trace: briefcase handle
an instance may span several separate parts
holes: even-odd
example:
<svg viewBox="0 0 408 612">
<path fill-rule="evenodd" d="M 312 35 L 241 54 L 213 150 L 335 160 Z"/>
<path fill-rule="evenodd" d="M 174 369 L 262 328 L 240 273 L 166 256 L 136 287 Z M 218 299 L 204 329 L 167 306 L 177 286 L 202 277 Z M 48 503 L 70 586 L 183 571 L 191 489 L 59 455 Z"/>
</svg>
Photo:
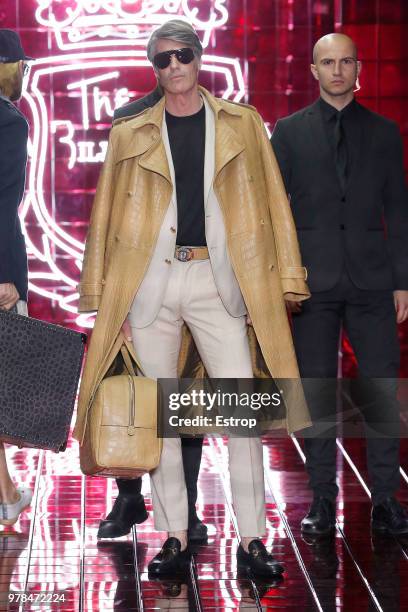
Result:
<svg viewBox="0 0 408 612">
<path fill-rule="evenodd" d="M 123 344 L 120 350 L 121 350 L 121 354 L 126 368 L 128 372 L 131 376 L 136 376 L 137 374 L 133 365 L 131 357 L 129 352 L 128 349 L 125 344 Z M 137 367 L 140 369 L 140 365 L 136 362 Z"/>
<path fill-rule="evenodd" d="M 141 365 L 137 359 L 132 342 L 128 340 L 123 336 L 123 343 L 120 350 L 127 370 L 129 374 L 134 375 L 141 375 L 148 378 L 145 373 Z M 134 368 L 133 363 L 135 363 L 137 367 L 138 372 L 136 372 Z"/>
</svg>

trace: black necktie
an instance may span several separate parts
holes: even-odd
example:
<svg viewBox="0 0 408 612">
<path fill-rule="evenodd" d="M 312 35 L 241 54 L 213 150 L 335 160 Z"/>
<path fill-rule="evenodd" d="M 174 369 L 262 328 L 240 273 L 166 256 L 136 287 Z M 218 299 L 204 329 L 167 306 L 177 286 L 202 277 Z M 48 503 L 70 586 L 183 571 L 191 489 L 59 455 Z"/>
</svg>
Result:
<svg viewBox="0 0 408 612">
<path fill-rule="evenodd" d="M 335 155 L 335 163 L 338 176 L 343 192 L 345 191 L 347 172 L 347 149 L 344 132 L 343 121 L 343 113 L 338 112 L 336 116 L 336 121 L 334 131 Z"/>
</svg>

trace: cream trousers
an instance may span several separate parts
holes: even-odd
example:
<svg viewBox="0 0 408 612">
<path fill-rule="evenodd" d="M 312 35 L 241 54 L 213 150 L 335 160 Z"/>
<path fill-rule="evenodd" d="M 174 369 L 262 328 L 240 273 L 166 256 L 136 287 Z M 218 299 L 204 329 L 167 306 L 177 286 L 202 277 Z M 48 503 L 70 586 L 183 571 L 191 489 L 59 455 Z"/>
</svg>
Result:
<svg viewBox="0 0 408 612">
<path fill-rule="evenodd" d="M 129 314 L 135 351 L 145 375 L 152 378 L 176 378 L 178 356 L 181 343 L 181 332 L 184 321 L 189 328 L 208 374 L 212 378 L 252 378 L 253 374 L 247 336 L 246 316 L 234 318 L 228 313 L 219 296 L 214 280 L 210 260 L 183 262 L 174 259 L 163 303 L 156 319 L 148 326 L 140 329 L 134 326 L 138 313 L 132 310 Z M 241 537 L 259 537 L 265 534 L 265 498 L 263 468 L 262 444 L 259 438 L 231 438 L 228 442 L 230 479 L 233 503 Z M 152 493 L 155 525 L 156 529 L 164 531 L 175 531 L 188 529 L 188 508 L 182 458 L 180 438 L 164 438 L 160 464 L 151 474 Z"/>
</svg>

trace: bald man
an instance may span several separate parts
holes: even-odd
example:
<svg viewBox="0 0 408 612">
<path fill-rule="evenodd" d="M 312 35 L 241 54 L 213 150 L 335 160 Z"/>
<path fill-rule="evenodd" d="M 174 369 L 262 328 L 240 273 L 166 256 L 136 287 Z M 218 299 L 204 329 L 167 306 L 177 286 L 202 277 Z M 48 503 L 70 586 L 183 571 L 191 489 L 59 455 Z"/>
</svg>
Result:
<svg viewBox="0 0 408 612">
<path fill-rule="evenodd" d="M 337 494 L 335 429 L 321 434 L 330 419 L 335 422 L 335 384 L 327 382 L 337 377 L 339 339 L 342 327 L 346 330 L 358 362 L 361 389 L 367 383 L 362 403 L 367 441 L 367 460 L 372 498 L 372 529 L 397 534 L 408 533 L 408 514 L 395 498 L 399 485 L 399 412 L 395 396 L 400 357 L 397 328 L 408 317 L 408 197 L 404 177 L 402 143 L 397 124 L 361 106 L 353 97 L 361 67 L 354 41 L 342 34 L 330 34 L 320 39 L 314 47 L 311 70 L 320 87 L 320 97 L 313 105 L 277 122 L 271 139 L 290 198 L 304 263 L 308 270 L 308 281 L 313 297 L 306 302 L 293 306 L 293 328 L 296 351 L 302 378 L 326 380 L 325 385 L 304 385 L 315 425 L 314 436 L 305 440 L 306 465 L 314 498 L 310 511 L 301 523 L 303 533 L 320 535 L 332 533 L 335 526 L 335 503 Z"/>
</svg>

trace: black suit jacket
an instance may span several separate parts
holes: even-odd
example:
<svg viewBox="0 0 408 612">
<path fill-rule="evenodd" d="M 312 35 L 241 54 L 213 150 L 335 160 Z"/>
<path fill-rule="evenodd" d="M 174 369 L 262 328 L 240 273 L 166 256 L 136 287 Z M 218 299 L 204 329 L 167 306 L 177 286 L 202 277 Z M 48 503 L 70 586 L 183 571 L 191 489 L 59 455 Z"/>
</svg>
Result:
<svg viewBox="0 0 408 612">
<path fill-rule="evenodd" d="M 27 300 L 27 291 L 28 281 L 26 248 L 18 214 L 18 208 L 24 193 L 27 152 L 28 125 L 25 118 L 12 103 L 0 97 L 0 283 L 14 283 L 21 299 Z"/>
<path fill-rule="evenodd" d="M 114 120 L 129 116 L 135 115 L 140 113 L 146 109 L 153 106 L 161 99 L 162 95 L 159 89 L 157 88 L 142 98 L 131 102 L 117 109 L 115 109 L 113 118 Z"/>
<path fill-rule="evenodd" d="M 408 289 L 408 195 L 404 177 L 402 141 L 397 124 L 357 104 L 358 126 L 352 137 L 352 163 L 345 192 L 343 193 L 337 176 L 334 159 L 323 124 L 319 102 L 277 122 L 271 140 L 290 199 L 304 264 L 308 270 L 308 283 L 312 291 L 323 291 L 332 288 L 338 281 L 345 264 L 355 285 L 362 289 L 373 290 Z"/>
</svg>

